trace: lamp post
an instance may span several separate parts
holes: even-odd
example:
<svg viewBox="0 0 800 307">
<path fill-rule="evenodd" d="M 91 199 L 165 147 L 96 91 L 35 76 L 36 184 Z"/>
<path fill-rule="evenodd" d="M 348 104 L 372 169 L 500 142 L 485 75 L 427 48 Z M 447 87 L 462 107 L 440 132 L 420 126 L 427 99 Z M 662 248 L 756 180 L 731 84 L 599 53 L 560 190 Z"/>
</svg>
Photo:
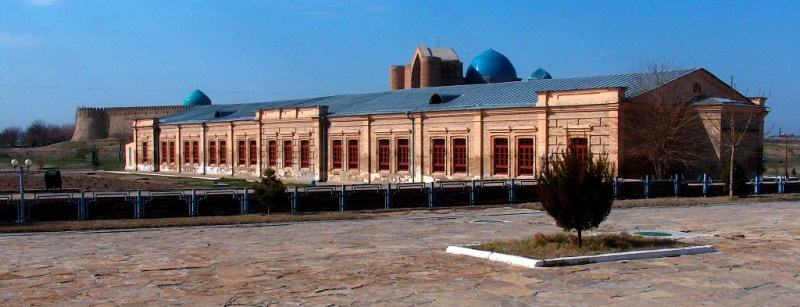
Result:
<svg viewBox="0 0 800 307">
<path fill-rule="evenodd" d="M 19 201 L 17 213 L 17 220 L 16 222 L 21 224 L 26 223 L 27 217 L 25 202 L 25 198 L 24 179 L 25 170 L 29 169 L 33 162 L 29 159 L 26 159 L 21 166 L 17 159 L 12 159 L 11 164 L 12 168 L 19 171 Z"/>
<path fill-rule="evenodd" d="M 780 134 L 783 136 L 785 145 L 784 152 L 784 177 L 788 179 L 789 175 L 788 170 L 788 133 L 784 132 Z"/>
</svg>

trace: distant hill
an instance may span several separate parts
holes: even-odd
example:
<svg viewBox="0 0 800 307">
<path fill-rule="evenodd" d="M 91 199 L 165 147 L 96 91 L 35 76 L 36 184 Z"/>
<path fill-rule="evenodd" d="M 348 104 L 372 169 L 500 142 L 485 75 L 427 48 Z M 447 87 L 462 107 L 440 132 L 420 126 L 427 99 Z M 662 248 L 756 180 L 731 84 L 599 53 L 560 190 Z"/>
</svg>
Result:
<svg viewBox="0 0 800 307">
<path fill-rule="evenodd" d="M 788 137 L 785 142 L 783 137 L 769 137 L 765 138 L 764 151 L 766 159 L 766 175 L 771 176 L 780 175 L 784 175 L 784 158 L 786 150 L 786 142 L 788 145 L 788 170 L 791 177 L 793 168 L 797 172 L 795 173 L 800 174 L 800 138 L 796 137 Z"/>
</svg>

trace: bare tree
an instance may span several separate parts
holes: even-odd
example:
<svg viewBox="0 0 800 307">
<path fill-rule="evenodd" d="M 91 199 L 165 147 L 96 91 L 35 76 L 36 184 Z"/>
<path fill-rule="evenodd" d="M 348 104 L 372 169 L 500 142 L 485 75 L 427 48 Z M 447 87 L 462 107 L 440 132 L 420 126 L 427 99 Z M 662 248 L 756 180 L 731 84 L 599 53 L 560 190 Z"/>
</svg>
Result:
<svg viewBox="0 0 800 307">
<path fill-rule="evenodd" d="M 7 127 L 0 131 L 0 147 L 13 147 L 20 139 L 23 133 L 21 128 L 14 126 L 10 126 L 12 127 Z"/>
<path fill-rule="evenodd" d="M 27 127 L 22 138 L 24 142 L 33 147 L 49 145 L 55 143 L 64 142 L 70 140 L 74 131 L 74 125 L 61 125 L 49 124 L 41 120 L 36 120 Z"/>
<path fill-rule="evenodd" d="M 703 144 L 708 143 L 698 131 L 703 131 L 702 124 L 698 116 L 697 108 L 693 103 L 696 93 L 666 86 L 673 79 L 668 76 L 673 69 L 668 64 L 658 63 L 647 63 L 646 73 L 639 76 L 633 85 L 642 88 L 653 89 L 634 98 L 631 103 L 625 105 L 621 112 L 623 155 L 629 160 L 628 165 L 641 161 L 641 168 L 647 167 L 658 177 L 664 178 L 670 171 L 684 170 L 693 166 L 701 160 Z"/>
</svg>

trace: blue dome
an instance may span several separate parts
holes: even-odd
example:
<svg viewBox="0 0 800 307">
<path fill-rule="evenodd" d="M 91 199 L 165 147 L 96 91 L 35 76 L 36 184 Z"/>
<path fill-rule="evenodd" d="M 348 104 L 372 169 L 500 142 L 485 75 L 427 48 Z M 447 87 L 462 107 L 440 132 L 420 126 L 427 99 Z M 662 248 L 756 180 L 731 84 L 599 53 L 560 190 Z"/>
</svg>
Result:
<svg viewBox="0 0 800 307">
<path fill-rule="evenodd" d="M 206 106 L 212 104 L 210 98 L 200 90 L 195 90 L 189 94 L 183 102 L 183 105 L 192 107 L 195 106 Z"/>
<path fill-rule="evenodd" d="M 533 72 L 529 77 L 528 80 L 535 80 L 548 79 L 552 79 L 552 77 L 547 71 L 542 68 L 539 68 Z"/>
<path fill-rule="evenodd" d="M 469 83 L 488 83 L 514 81 L 518 80 L 515 69 L 507 57 L 496 51 L 490 48 L 477 55 L 472 61 L 467 69 L 466 78 Z"/>
</svg>

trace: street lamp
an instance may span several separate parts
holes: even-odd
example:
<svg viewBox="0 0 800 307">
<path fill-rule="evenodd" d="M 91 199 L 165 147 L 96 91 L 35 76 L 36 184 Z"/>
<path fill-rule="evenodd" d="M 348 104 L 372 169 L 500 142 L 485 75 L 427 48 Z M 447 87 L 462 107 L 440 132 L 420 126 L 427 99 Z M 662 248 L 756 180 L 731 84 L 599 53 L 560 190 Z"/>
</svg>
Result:
<svg viewBox="0 0 800 307">
<path fill-rule="evenodd" d="M 788 170 L 788 133 L 782 131 L 781 135 L 784 139 L 785 144 L 784 157 L 784 168 L 785 172 L 784 177 L 788 179 L 789 175 Z"/>
<path fill-rule="evenodd" d="M 23 165 L 21 165 L 17 159 L 12 159 L 11 164 L 12 168 L 19 171 L 19 201 L 17 213 L 17 223 L 21 224 L 26 222 L 27 218 L 25 203 L 24 188 L 24 178 L 25 170 L 28 170 L 32 164 L 32 160 L 28 159 L 24 160 Z"/>
</svg>

